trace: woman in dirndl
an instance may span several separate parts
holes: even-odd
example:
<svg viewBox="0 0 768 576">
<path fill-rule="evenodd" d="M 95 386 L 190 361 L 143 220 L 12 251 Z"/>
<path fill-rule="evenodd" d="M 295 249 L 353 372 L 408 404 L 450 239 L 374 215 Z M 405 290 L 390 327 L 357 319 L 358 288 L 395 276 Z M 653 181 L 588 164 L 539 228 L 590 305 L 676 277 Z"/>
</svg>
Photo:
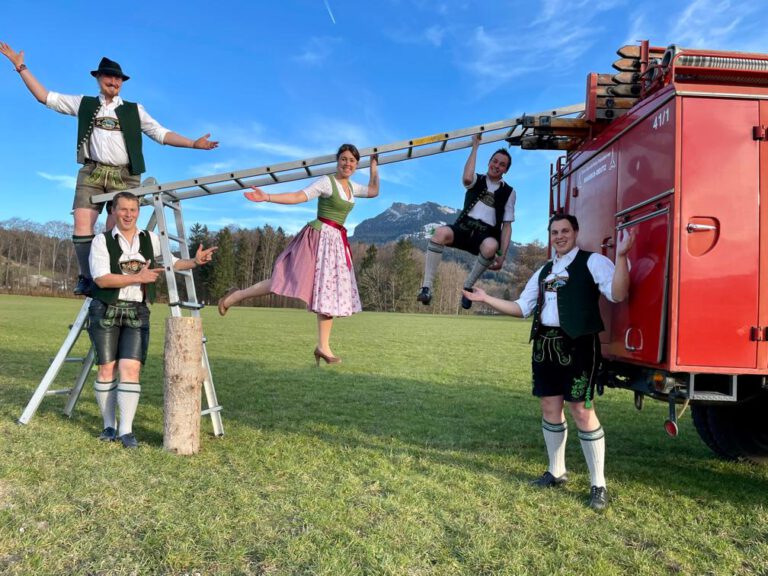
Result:
<svg viewBox="0 0 768 576">
<path fill-rule="evenodd" d="M 230 307 L 247 298 L 266 295 L 270 293 L 300 299 L 317 315 L 318 339 L 314 354 L 317 365 L 323 359 L 327 364 L 340 363 L 341 359 L 332 353 L 329 341 L 334 318 L 347 316 L 362 311 L 344 221 L 354 206 L 355 198 L 373 198 L 379 194 L 378 160 L 376 155 L 370 156 L 370 178 L 367 187 L 349 179 L 356 170 L 360 157 L 357 148 L 351 144 L 343 144 L 336 153 L 337 165 L 336 174 L 321 177 L 300 191 L 269 195 L 256 186 L 244 196 L 254 202 L 270 202 L 278 204 L 299 204 L 318 198 L 318 217 L 302 229 L 275 261 L 272 277 L 244 289 L 230 288 L 218 302 L 218 311 L 223 317 Z"/>
</svg>

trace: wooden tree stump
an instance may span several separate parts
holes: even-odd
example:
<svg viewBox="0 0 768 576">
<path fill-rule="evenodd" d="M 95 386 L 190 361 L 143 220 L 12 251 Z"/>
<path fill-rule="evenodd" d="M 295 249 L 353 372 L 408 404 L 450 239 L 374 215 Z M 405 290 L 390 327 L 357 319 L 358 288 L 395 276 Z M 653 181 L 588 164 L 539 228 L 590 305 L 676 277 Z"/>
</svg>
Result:
<svg viewBox="0 0 768 576">
<path fill-rule="evenodd" d="M 201 398 L 201 388 L 205 376 L 202 364 L 202 345 L 203 335 L 201 319 L 192 317 L 169 317 L 166 322 L 166 330 L 164 352 L 164 449 L 182 455 L 198 454 L 200 444 Z"/>
</svg>

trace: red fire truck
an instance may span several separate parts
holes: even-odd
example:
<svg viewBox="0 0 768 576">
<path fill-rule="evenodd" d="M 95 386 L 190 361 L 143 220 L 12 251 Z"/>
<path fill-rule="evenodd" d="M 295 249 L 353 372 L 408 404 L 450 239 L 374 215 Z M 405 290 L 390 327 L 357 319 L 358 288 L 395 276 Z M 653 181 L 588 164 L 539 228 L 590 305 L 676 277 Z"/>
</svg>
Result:
<svg viewBox="0 0 768 576">
<path fill-rule="evenodd" d="M 569 149 L 551 170 L 551 211 L 571 213 L 580 219 L 579 246 L 613 258 L 618 230 L 635 228 L 636 241 L 631 253 L 631 291 L 627 302 L 603 307 L 606 330 L 602 335 L 608 385 L 635 390 L 635 405 L 640 410 L 645 396 L 669 401 L 669 418 L 664 426 L 671 435 L 677 435 L 677 417 L 690 405 L 696 429 L 706 444 L 721 457 L 768 463 L 768 379 L 768 206 L 768 55 L 718 51 L 652 47 L 646 42 L 619 50 L 618 75 L 589 74 L 585 118 L 548 129 L 560 143 L 549 147 Z M 530 119 L 532 126 L 548 122 Z"/>
</svg>

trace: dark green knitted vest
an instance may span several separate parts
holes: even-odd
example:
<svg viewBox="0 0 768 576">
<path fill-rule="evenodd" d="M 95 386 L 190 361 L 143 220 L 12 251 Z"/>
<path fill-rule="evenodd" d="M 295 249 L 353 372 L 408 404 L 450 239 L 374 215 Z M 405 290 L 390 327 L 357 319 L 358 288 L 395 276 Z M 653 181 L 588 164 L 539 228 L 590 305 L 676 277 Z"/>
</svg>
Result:
<svg viewBox="0 0 768 576">
<path fill-rule="evenodd" d="M 107 248 L 110 258 L 110 273 L 117 274 L 123 275 L 118 261 L 123 253 L 117 238 L 112 235 L 111 230 L 104 233 Z M 149 231 L 145 231 L 139 232 L 139 253 L 148 261 L 152 261 L 151 266 L 155 267 L 156 263 Z M 94 284 L 91 296 L 108 304 L 114 304 L 118 299 L 119 289 L 113 288 L 100 288 Z M 151 303 L 155 301 L 156 290 L 154 284 L 144 284 L 145 298 Z"/>
<path fill-rule="evenodd" d="M 141 126 L 137 104 L 123 100 L 123 104 L 116 108 L 116 113 L 124 139 L 129 159 L 129 170 L 131 175 L 140 175 L 146 170 L 142 150 L 142 137 Z M 84 152 L 93 129 L 96 115 L 101 105 L 98 97 L 83 96 L 78 112 L 77 161 L 84 164 L 85 156 Z"/>
<path fill-rule="evenodd" d="M 493 235 L 498 241 L 500 238 L 505 206 L 513 190 L 511 186 L 502 181 L 499 187 L 494 193 L 494 207 L 496 218 L 496 224 L 493 230 Z M 466 191 L 464 205 L 462 211 L 457 218 L 457 222 L 468 215 L 471 210 L 477 203 L 482 195 L 487 189 L 486 175 L 482 174 L 476 174 L 476 180 L 474 185 Z"/>
<path fill-rule="evenodd" d="M 575 338 L 589 334 L 599 333 L 604 327 L 600 314 L 599 305 L 600 291 L 589 270 L 587 262 L 592 252 L 579 250 L 574 259 L 566 268 L 569 276 L 567 283 L 557 291 L 557 302 L 560 326 L 569 337 Z M 530 339 L 535 337 L 540 328 L 540 315 L 544 297 L 544 281 L 552 270 L 553 262 L 549 261 L 543 268 L 538 276 L 539 290 L 539 297 L 534 312 L 534 316 Z"/>
</svg>

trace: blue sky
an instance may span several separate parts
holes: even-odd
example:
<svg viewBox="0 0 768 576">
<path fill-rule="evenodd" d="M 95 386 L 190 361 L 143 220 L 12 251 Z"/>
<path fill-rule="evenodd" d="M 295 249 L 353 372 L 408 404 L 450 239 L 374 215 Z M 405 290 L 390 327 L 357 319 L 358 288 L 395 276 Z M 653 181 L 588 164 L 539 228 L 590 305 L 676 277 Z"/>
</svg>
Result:
<svg viewBox="0 0 768 576">
<path fill-rule="evenodd" d="M 767 52 L 768 8 L 763 3 L 722 0 L 657 1 L 593 0 L 498 1 L 380 0 L 372 1 L 332 0 L 136 2 L 130 6 L 32 0 L 4 4 L 0 40 L 25 53 L 27 66 L 48 89 L 72 94 L 96 94 L 96 84 L 89 74 L 104 55 L 119 62 L 131 79 L 123 85 L 122 97 L 142 103 L 153 117 L 170 129 L 193 138 L 208 132 L 222 144 L 212 152 L 171 148 L 145 139 L 147 175 L 166 182 L 330 154 L 344 141 L 365 148 L 458 129 L 582 102 L 587 72 L 609 72 L 618 46 L 649 38 L 653 45 Z M 0 159 L 1 220 L 16 217 L 38 221 L 69 220 L 75 175 L 76 119 L 55 113 L 34 101 L 6 59 L 0 56 Z M 381 166 L 382 192 L 376 200 L 361 200 L 347 222 L 351 227 L 396 202 L 417 203 L 428 201 L 459 207 L 464 193 L 459 180 L 468 151 L 461 150 L 428 158 Z M 214 230 L 233 223 L 247 228 L 271 223 L 293 233 L 315 214 L 314 202 L 290 207 L 250 204 L 238 191 L 185 202 L 185 223 L 201 222 Z M 545 236 L 549 167 L 557 153 L 512 149 L 513 165 L 507 179 L 518 191 L 513 239 L 524 243 Z M 478 169 L 482 169 L 498 144 L 480 147 Z M 270 192 L 299 189 L 306 181 L 268 187 Z M 367 170 L 360 170 L 354 179 L 367 183 Z"/>
</svg>

